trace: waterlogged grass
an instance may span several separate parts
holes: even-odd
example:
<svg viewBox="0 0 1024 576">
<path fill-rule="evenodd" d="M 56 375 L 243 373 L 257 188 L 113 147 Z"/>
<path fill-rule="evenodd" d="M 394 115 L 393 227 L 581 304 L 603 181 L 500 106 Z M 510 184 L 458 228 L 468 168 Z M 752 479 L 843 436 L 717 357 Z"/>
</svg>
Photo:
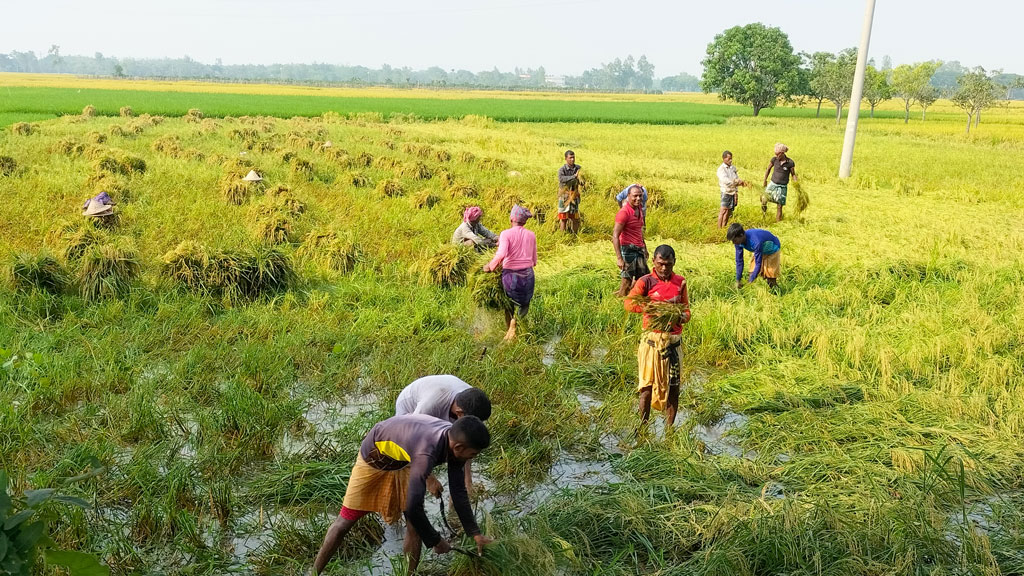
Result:
<svg viewBox="0 0 1024 576">
<path fill-rule="evenodd" d="M 390 414 L 400 388 L 425 373 L 452 373 L 487 390 L 495 404 L 493 446 L 476 465 L 478 513 L 499 541 L 481 559 L 429 557 L 425 570 L 437 574 L 1009 574 L 1023 571 L 1024 491 L 1024 312 L 1019 295 L 1024 287 L 1024 200 L 1008 191 L 1024 188 L 1024 164 L 1013 124 L 982 124 L 979 137 L 960 138 L 956 122 L 881 120 L 862 124 L 854 179 L 834 180 L 842 134 L 826 122 L 790 118 L 732 119 L 725 125 L 663 126 L 551 123 L 507 124 L 479 118 L 426 122 L 328 116 L 323 118 L 167 119 L 69 117 L 37 123 L 30 134 L 0 133 L 0 155 L 15 158 L 17 170 L 0 178 L 0 194 L 19 199 L 18 210 L 0 214 L 0 262 L 29 279 L 0 288 L 0 463 L 20 489 L 52 486 L 100 462 L 108 471 L 73 489 L 95 506 L 66 516 L 56 530 L 60 545 L 96 552 L 118 574 L 161 572 L 299 574 L 307 567 L 342 499 L 358 441 L 374 422 Z M 684 332 L 684 413 L 670 438 L 661 430 L 634 436 L 635 351 L 640 321 L 611 296 L 618 282 L 608 235 L 615 208 L 609 195 L 637 179 L 660 191 L 662 204 L 649 210 L 649 242 L 673 244 L 693 302 L 693 320 Z M 530 222 L 539 239 L 538 293 L 520 341 L 502 346 L 501 313 L 476 308 L 471 286 L 436 287 L 418 273 L 448 240 L 468 203 L 483 205 L 485 225 L 500 231 L 515 201 L 546 210 L 546 223 Z M 812 205 L 798 220 L 762 221 L 755 191 L 742 190 L 738 220 L 771 228 L 782 240 L 784 275 L 777 298 L 758 285 L 733 289 L 733 251 L 713 224 L 719 199 L 714 174 L 722 149 L 732 149 L 742 177 L 758 181 L 774 142 L 789 143 Z M 592 184 L 583 197 L 584 227 L 577 240 L 558 234 L 553 221 L 554 175 L 566 147 L 573 147 Z M 98 244 L 130 248 L 139 267 L 112 290 L 87 300 L 82 294 L 82 257 Z M 225 277 L 224 254 L 270 254 L 259 270 L 291 270 L 286 284 L 236 297 L 208 288 Z M 99 187 L 113 189 L 121 219 L 108 228 L 79 227 L 81 203 Z M 328 573 L 357 573 L 370 559 L 382 532 L 367 521 Z M 223 195 L 222 183 L 254 167 L 266 180 L 234 204 Z M 22 264 L 45 261 L 49 254 L 65 274 L 63 283 L 40 282 Z M 259 224 L 269 211 L 286 222 L 288 233 L 269 247 Z M 93 158 L 142 158 L 146 170 L 121 173 Z M 398 183 L 405 195 L 384 193 L 382 181 Z M 168 254 L 184 255 L 168 274 Z"/>
</svg>

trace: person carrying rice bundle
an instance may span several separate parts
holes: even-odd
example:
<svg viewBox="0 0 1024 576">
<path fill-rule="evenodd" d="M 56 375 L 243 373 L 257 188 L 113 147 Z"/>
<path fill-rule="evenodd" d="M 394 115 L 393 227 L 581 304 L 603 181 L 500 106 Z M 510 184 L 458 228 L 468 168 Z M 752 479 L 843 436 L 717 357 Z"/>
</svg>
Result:
<svg viewBox="0 0 1024 576">
<path fill-rule="evenodd" d="M 507 296 L 515 305 L 513 309 L 504 311 L 508 328 L 504 340 L 509 341 L 515 338 L 517 327 L 517 316 L 521 317 L 527 314 L 534 294 L 535 284 L 534 267 L 537 263 L 537 247 L 535 234 L 524 226 L 532 214 L 528 209 L 515 204 L 510 213 L 511 227 L 499 233 L 498 249 L 494 257 L 484 268 L 484 272 L 491 272 L 501 267 L 502 286 Z"/>
<path fill-rule="evenodd" d="M 497 246 L 498 236 L 482 225 L 481 220 L 484 211 L 478 206 L 473 205 L 466 208 L 463 215 L 463 222 L 454 232 L 452 238 L 452 244 L 458 245 L 473 246 L 478 252 Z"/>
<path fill-rule="evenodd" d="M 427 478 L 436 466 L 446 463 L 452 503 L 466 534 L 474 538 L 479 552 L 492 540 L 483 535 L 475 519 L 464 481 L 464 466 L 490 445 L 490 434 L 484 423 L 474 416 L 464 416 L 453 423 L 423 414 L 394 416 L 376 424 L 364 438 L 347 485 L 343 506 L 329 529 L 314 561 L 313 574 L 320 575 L 352 527 L 366 514 L 376 512 L 389 524 L 395 523 L 404 515 L 407 522 L 404 549 L 411 574 L 417 568 L 421 553 L 421 543 L 440 555 L 451 551 L 451 544 L 431 525 L 424 508 Z"/>
<path fill-rule="evenodd" d="M 489 419 L 492 409 L 490 400 L 485 392 L 471 386 L 454 375 L 429 375 L 417 379 L 403 389 L 396 400 L 395 415 L 424 414 L 453 423 L 460 418 L 467 415 L 474 416 L 485 422 Z M 427 479 L 427 491 L 437 498 L 441 498 L 442 486 L 432 473 Z M 472 478 L 470 462 L 465 465 L 465 485 L 468 493 L 472 492 Z"/>
<path fill-rule="evenodd" d="M 574 234 L 579 232 L 580 226 L 579 206 L 580 200 L 580 190 L 582 182 L 581 166 L 575 163 L 575 155 L 572 150 L 567 150 L 564 155 L 565 163 L 558 171 L 559 190 L 558 199 L 558 215 L 559 227 L 561 231 L 568 231 Z"/>
<path fill-rule="evenodd" d="M 766 215 L 768 201 L 777 205 L 777 221 L 783 221 L 783 208 L 786 203 L 789 182 L 791 177 L 795 183 L 798 179 L 795 169 L 795 162 L 787 156 L 788 146 L 778 142 L 774 149 L 774 155 L 771 159 L 765 174 L 763 185 L 765 190 L 761 197 L 762 211 Z M 772 178 L 769 184 L 769 174 Z"/>
<path fill-rule="evenodd" d="M 753 283 L 759 276 L 763 276 L 770 289 L 777 292 L 778 286 L 777 282 L 781 268 L 781 244 L 779 239 L 769 231 L 761 229 L 745 229 L 738 223 L 732 223 L 729 228 L 725 237 L 735 245 L 736 277 L 736 286 L 739 290 L 743 285 L 744 257 L 744 250 L 750 251 L 753 255 L 751 262 L 751 270 L 748 282 Z"/>
<path fill-rule="evenodd" d="M 624 301 L 624 308 L 630 312 L 643 314 L 643 329 L 637 353 L 639 377 L 638 391 L 640 412 L 642 424 L 647 424 L 652 408 L 665 411 L 666 430 L 672 430 L 678 409 L 680 386 L 681 362 L 680 356 L 682 324 L 689 322 L 691 318 L 686 279 L 674 273 L 675 255 L 673 248 L 667 245 L 660 245 L 654 250 L 653 273 L 644 276 L 638 281 Z"/>
</svg>

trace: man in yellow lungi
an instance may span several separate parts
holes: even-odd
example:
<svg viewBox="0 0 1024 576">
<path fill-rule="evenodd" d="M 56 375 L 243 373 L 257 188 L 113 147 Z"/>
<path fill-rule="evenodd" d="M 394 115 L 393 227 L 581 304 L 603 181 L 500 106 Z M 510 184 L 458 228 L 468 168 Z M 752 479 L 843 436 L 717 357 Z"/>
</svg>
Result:
<svg viewBox="0 0 1024 576">
<path fill-rule="evenodd" d="M 491 540 L 482 534 L 476 522 L 464 482 L 464 465 L 489 446 L 491 436 L 484 423 L 474 416 L 463 416 L 453 423 L 423 414 L 394 416 L 374 426 L 364 439 L 351 474 L 340 513 L 329 529 L 314 562 L 314 574 L 319 575 L 356 522 L 368 513 L 376 512 L 389 524 L 397 522 L 404 514 L 407 524 L 404 546 L 410 572 L 416 571 L 421 553 L 421 542 L 439 554 L 450 552 L 452 546 L 431 526 L 424 509 L 427 478 L 435 466 L 447 463 L 451 500 L 466 534 L 473 537 L 480 552 Z"/>
<path fill-rule="evenodd" d="M 639 382 L 638 387 L 640 415 L 644 424 L 648 421 L 652 407 L 665 412 L 666 430 L 671 430 L 678 410 L 681 364 L 680 359 L 680 339 L 682 324 L 691 320 L 686 279 L 674 273 L 675 252 L 668 244 L 656 247 L 652 263 L 653 272 L 640 278 L 623 302 L 626 311 L 643 314 L 643 331 L 638 350 Z M 653 302 L 663 302 L 680 306 L 677 321 L 665 326 L 655 326 L 647 307 L 637 301 L 645 298 Z"/>
</svg>

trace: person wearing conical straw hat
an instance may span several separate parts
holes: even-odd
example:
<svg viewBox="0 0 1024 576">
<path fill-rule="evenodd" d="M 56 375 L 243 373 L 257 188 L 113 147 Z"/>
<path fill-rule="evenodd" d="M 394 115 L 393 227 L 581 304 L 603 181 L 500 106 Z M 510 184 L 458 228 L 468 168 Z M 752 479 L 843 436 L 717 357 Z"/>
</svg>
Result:
<svg viewBox="0 0 1024 576">
<path fill-rule="evenodd" d="M 789 182 L 791 177 L 795 183 L 798 179 L 795 169 L 795 162 L 786 155 L 789 149 L 785 144 L 777 143 L 774 148 L 774 154 L 770 161 L 764 177 L 764 192 L 761 197 L 762 213 L 766 214 L 768 201 L 777 205 L 777 221 L 783 221 L 783 209 L 785 205 Z M 769 184 L 769 174 L 772 178 Z"/>
<path fill-rule="evenodd" d="M 250 182 L 260 182 L 264 179 L 254 170 L 250 170 L 246 176 L 242 178 L 243 181 Z"/>
<path fill-rule="evenodd" d="M 482 225 L 481 220 L 484 211 L 478 206 L 473 205 L 466 208 L 463 217 L 463 223 L 453 232 L 452 243 L 458 245 L 472 246 L 480 251 L 497 246 L 498 236 Z"/>
<path fill-rule="evenodd" d="M 94 217 L 98 218 L 113 215 L 113 210 L 114 202 L 105 191 L 86 201 L 83 207 L 83 211 L 82 215 L 88 217 Z"/>
<path fill-rule="evenodd" d="M 504 340 L 509 341 L 515 338 L 517 327 L 517 316 L 521 317 L 527 314 L 534 293 L 535 285 L 534 267 L 537 263 L 537 247 L 535 234 L 525 228 L 525 224 L 532 214 L 527 208 L 515 205 L 510 212 L 511 227 L 501 232 L 499 236 L 497 252 L 491 261 L 484 267 L 484 271 L 491 272 L 501 267 L 501 279 L 503 288 L 506 294 L 515 305 L 515 310 L 506 310 L 505 314 L 508 327 Z"/>
<path fill-rule="evenodd" d="M 643 314 L 643 329 L 637 353 L 639 378 L 638 390 L 641 425 L 648 423 L 651 409 L 664 410 L 667 430 L 672 430 L 677 413 L 679 400 L 681 365 L 680 355 L 682 324 L 690 321 L 691 317 L 687 286 L 685 278 L 673 272 L 676 259 L 674 249 L 667 245 L 660 245 L 654 250 L 653 272 L 639 279 L 624 301 L 624 308 L 629 312 Z"/>
<path fill-rule="evenodd" d="M 479 554 L 492 540 L 483 534 L 475 519 L 469 497 L 464 484 L 464 466 L 490 445 L 490 434 L 485 424 L 475 416 L 463 416 L 453 423 L 424 414 L 413 414 L 393 417 L 378 423 L 364 437 L 348 482 L 341 510 L 327 532 L 313 564 L 313 574 L 320 575 L 354 525 L 365 515 L 376 512 L 388 523 L 394 524 L 404 516 L 406 523 L 404 549 L 410 574 L 416 571 L 424 544 L 439 555 L 452 551 L 452 546 L 431 524 L 425 511 L 426 480 L 436 466 L 447 466 L 451 500 L 466 534 L 474 538 Z"/>
</svg>

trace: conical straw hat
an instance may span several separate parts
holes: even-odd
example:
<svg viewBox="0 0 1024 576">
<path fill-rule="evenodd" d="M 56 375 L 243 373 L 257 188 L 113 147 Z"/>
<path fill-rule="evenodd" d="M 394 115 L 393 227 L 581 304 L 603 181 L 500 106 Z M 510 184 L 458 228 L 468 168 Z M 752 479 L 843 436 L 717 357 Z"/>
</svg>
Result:
<svg viewBox="0 0 1024 576">
<path fill-rule="evenodd" d="M 254 170 L 250 170 L 248 174 L 241 180 L 251 182 L 257 182 L 262 181 L 262 177 Z"/>
<path fill-rule="evenodd" d="M 112 215 L 113 206 L 104 204 L 101 202 L 94 199 L 89 201 L 89 204 L 83 212 L 83 215 L 92 217 Z"/>
</svg>

